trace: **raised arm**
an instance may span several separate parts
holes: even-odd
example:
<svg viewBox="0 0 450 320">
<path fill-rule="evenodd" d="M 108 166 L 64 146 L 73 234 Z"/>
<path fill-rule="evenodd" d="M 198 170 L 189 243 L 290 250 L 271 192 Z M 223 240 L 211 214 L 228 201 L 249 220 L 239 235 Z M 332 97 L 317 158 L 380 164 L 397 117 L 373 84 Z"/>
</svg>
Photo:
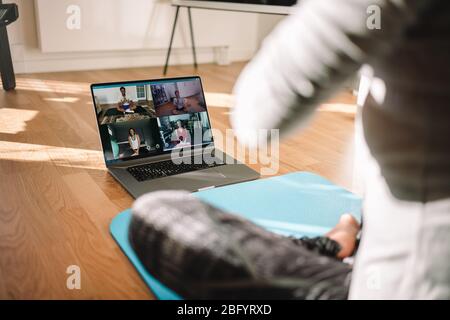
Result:
<svg viewBox="0 0 450 320">
<path fill-rule="evenodd" d="M 279 24 L 272 34 L 268 36 L 258 54 L 246 67 L 239 78 L 234 91 L 236 104 L 231 116 L 231 121 L 240 142 L 253 146 L 257 144 L 250 133 L 258 129 L 267 129 L 278 128 L 282 134 L 303 125 L 319 104 L 325 101 L 344 85 L 347 79 L 356 73 L 363 63 L 369 63 L 373 59 L 389 52 L 410 23 L 414 21 L 420 10 L 438 0 L 301 0 L 294 13 Z M 381 13 L 381 29 L 370 29 L 372 13 L 379 8 Z"/>
</svg>

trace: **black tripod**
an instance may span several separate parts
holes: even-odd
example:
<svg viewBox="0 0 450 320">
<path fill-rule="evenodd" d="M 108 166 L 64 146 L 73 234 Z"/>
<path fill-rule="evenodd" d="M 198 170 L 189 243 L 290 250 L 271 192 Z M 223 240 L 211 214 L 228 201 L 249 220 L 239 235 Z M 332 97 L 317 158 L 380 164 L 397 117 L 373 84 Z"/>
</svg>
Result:
<svg viewBox="0 0 450 320">
<path fill-rule="evenodd" d="M 2 0 L 0 0 L 0 70 L 3 87 L 6 90 L 10 90 L 14 89 L 16 85 L 14 72 L 11 55 L 7 31 L 6 26 L 18 19 L 18 8 L 16 4 L 2 4 Z"/>
<path fill-rule="evenodd" d="M 171 34 L 170 42 L 166 58 L 166 60 L 163 71 L 163 73 L 164 77 L 167 73 L 172 46 L 178 17 L 180 6 L 176 6 L 176 11 Z M 192 20 L 191 12 L 191 8 L 187 6 L 187 11 L 188 15 L 190 31 L 192 47 L 193 58 L 194 60 L 194 66 L 196 70 L 198 66 L 197 63 L 196 53 L 196 49 L 194 41 L 194 36 Z"/>
</svg>

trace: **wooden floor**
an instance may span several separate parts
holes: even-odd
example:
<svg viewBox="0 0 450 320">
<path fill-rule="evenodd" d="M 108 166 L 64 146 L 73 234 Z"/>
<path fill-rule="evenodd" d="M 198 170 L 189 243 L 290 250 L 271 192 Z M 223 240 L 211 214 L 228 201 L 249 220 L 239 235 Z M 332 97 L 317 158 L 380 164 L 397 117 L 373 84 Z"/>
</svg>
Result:
<svg viewBox="0 0 450 320">
<path fill-rule="evenodd" d="M 110 236 L 108 226 L 114 216 L 131 205 L 133 200 L 105 170 L 89 88 L 90 83 L 155 78 L 161 77 L 161 68 L 140 68 L 135 69 L 18 75 L 17 91 L 0 93 L 0 299 L 50 298 L 77 299 L 130 298 L 145 299 L 152 298 L 152 294 Z M 344 93 L 319 109 L 317 116 L 307 130 L 283 141 L 280 151 L 280 174 L 300 170 L 316 172 L 350 189 L 352 185 L 354 98 L 348 93 Z M 213 127 L 223 130 L 229 127 L 228 118 L 231 89 L 244 63 L 235 63 L 229 66 L 200 65 L 198 73 L 203 79 Z M 69 290 L 66 286 L 66 267 L 77 264 L 81 269 L 81 290 Z M 189 65 L 170 68 L 170 76 L 197 74 Z"/>
</svg>

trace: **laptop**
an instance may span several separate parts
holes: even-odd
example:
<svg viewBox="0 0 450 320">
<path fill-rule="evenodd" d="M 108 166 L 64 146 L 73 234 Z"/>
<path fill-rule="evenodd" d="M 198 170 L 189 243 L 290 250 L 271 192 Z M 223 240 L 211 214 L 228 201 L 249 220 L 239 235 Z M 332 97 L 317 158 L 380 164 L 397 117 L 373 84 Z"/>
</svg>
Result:
<svg viewBox="0 0 450 320">
<path fill-rule="evenodd" d="M 92 84 L 91 90 L 101 143 L 107 168 L 111 175 L 135 198 L 148 192 L 160 190 L 187 190 L 192 192 L 260 178 L 258 173 L 215 147 L 212 129 L 200 77 L 189 77 Z"/>
</svg>

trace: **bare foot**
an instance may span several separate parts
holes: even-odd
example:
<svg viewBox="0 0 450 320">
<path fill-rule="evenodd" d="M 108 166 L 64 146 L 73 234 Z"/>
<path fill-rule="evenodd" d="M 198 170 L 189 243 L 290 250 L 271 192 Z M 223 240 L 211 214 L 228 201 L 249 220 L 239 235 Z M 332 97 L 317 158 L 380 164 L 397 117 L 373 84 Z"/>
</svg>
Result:
<svg viewBox="0 0 450 320">
<path fill-rule="evenodd" d="M 357 235 L 360 229 L 360 225 L 356 219 L 350 214 L 343 214 L 338 223 L 331 231 L 326 234 L 326 236 L 335 241 L 339 243 L 342 248 L 337 255 L 338 259 L 343 259 L 350 256 L 353 252 L 355 248 Z"/>
</svg>

